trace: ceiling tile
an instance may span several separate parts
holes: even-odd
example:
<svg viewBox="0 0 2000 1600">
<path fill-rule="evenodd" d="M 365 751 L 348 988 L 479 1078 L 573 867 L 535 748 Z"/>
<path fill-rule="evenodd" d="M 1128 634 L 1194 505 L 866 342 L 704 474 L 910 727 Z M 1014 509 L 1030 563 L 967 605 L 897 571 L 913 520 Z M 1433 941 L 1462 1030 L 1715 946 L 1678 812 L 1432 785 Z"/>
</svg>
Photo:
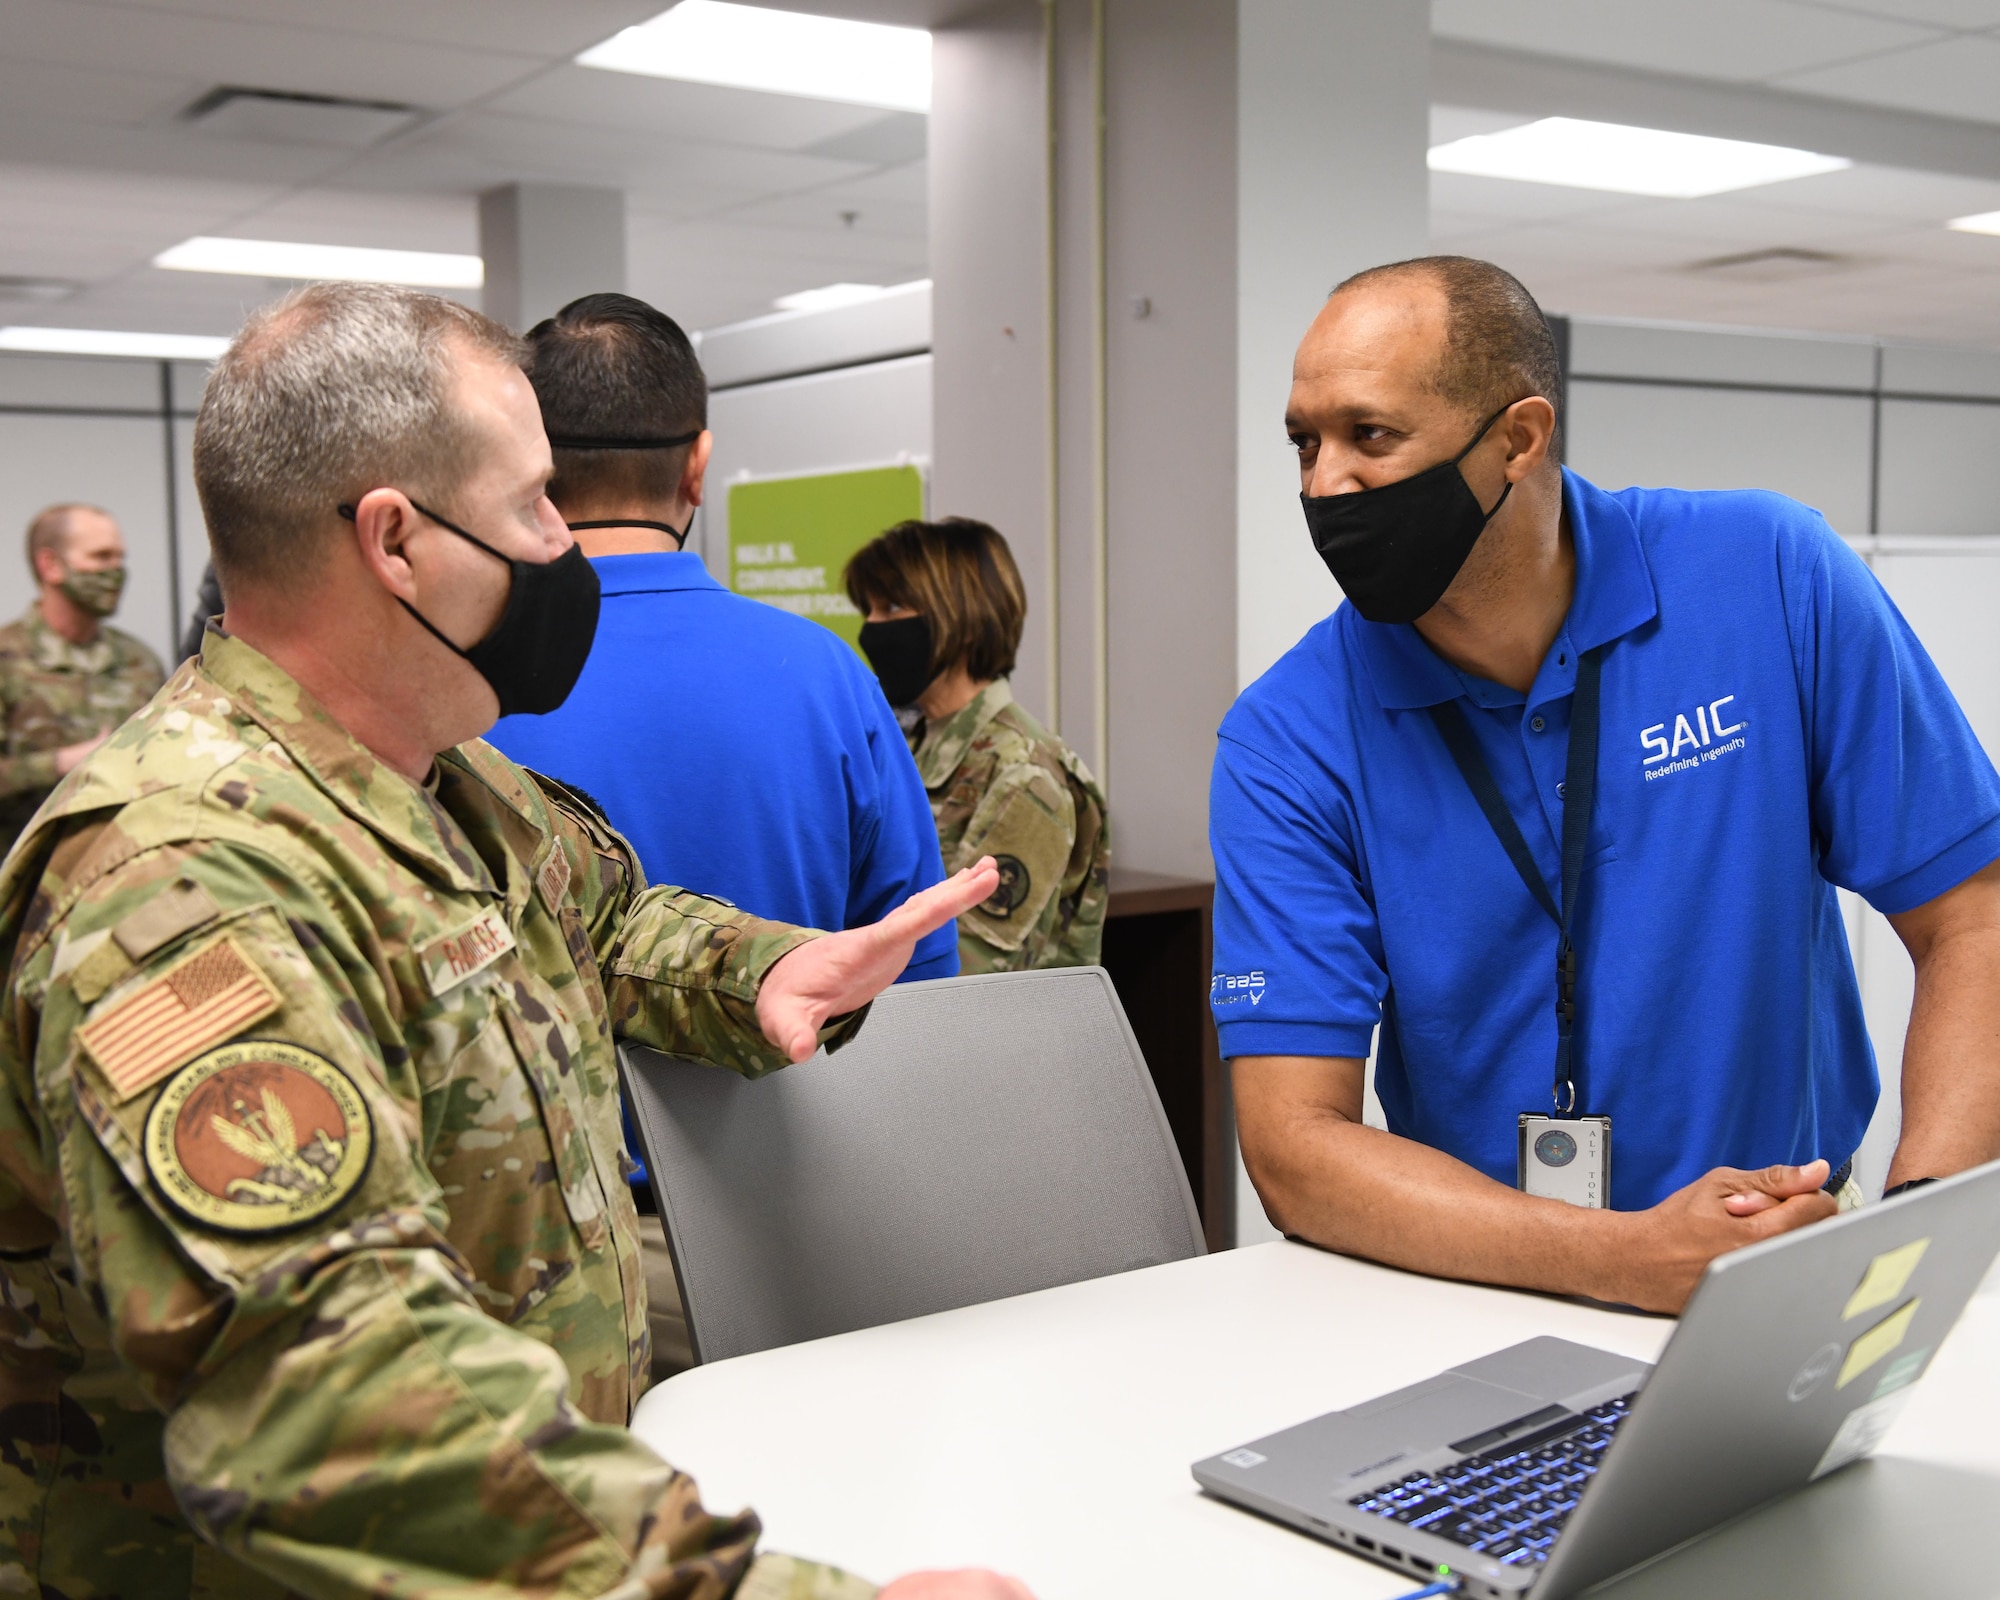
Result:
<svg viewBox="0 0 2000 1600">
<path fill-rule="evenodd" d="M 1432 0 L 1434 34 L 1518 50 L 1608 62 L 1655 71 L 1734 80 L 1752 80 L 1936 38 L 1933 30 L 1874 16 L 1823 9 L 1786 0 L 1522 0 Z"/>
<path fill-rule="evenodd" d="M 209 85 L 204 79 L 153 72 L 115 71 L 22 60 L 10 54 L 0 54 L 0 105 L 11 116 L 105 123 L 133 126 L 172 116 Z"/>
<path fill-rule="evenodd" d="M 899 166 L 882 169 L 862 177 L 836 185 L 829 193 L 865 202 L 886 201 L 918 206 L 928 206 L 929 180 L 927 161 L 916 161 Z"/>
<path fill-rule="evenodd" d="M 634 208 L 714 209 L 863 174 L 859 166 L 795 153 L 665 139 L 606 138 L 601 131 L 519 117 L 476 114 L 452 121 L 386 151 L 370 155 L 343 173 L 343 183 L 358 187 L 475 193 L 494 184 L 515 180 L 583 183 L 624 188 Z"/>
<path fill-rule="evenodd" d="M 478 253 L 477 199 L 468 194 L 428 194 L 317 188 L 290 193 L 238 219 L 222 231 L 232 236 L 382 248 L 462 253 Z"/>
<path fill-rule="evenodd" d="M 1773 208 L 1821 209 L 1849 216 L 1936 221 L 2000 208 L 2000 182 L 1861 164 L 1841 171 L 1795 180 L 1756 191 Z"/>
<path fill-rule="evenodd" d="M 1433 171 L 1429 176 L 1430 205 L 1456 212 L 1522 220 L 1542 220 L 1609 212 L 1643 203 L 1638 197 L 1588 189 Z"/>
<path fill-rule="evenodd" d="M 797 149 L 867 127 L 883 117 L 878 108 L 563 65 L 492 100 L 484 110 L 647 136 L 778 149 Z"/>
<path fill-rule="evenodd" d="M 451 45 L 398 42 L 393 49 L 368 36 L 324 28 L 186 15 L 86 0 L 5 0 L 0 5 L 0 34 L 11 59 L 105 70 L 164 74 L 203 81 L 401 101 L 432 107 L 454 107 L 511 85 L 539 63 L 465 43 Z"/>
<path fill-rule="evenodd" d="M 840 185 L 766 200 L 730 210 L 726 215 L 731 222 L 778 225 L 816 234 L 845 234 L 872 241 L 886 240 L 915 241 L 920 248 L 927 243 L 927 206 L 879 200 L 866 203 L 852 193 L 852 185 Z"/>
<path fill-rule="evenodd" d="M 1829 211 L 1780 208 L 1742 198 L 1713 197 L 1707 200 L 1646 202 L 1617 212 L 1581 220 L 1580 226 L 1626 231 L 1658 237 L 1676 260 L 1704 259 L 1681 247 L 1681 242 L 1698 238 L 1709 244 L 1727 243 L 1727 255 L 1765 247 L 1800 247 L 1833 250 L 1862 247 L 1863 240 L 1902 232 L 1907 225 L 1898 220 L 1848 215 Z"/>
<path fill-rule="evenodd" d="M 1429 143 L 1433 146 L 1463 138 L 1496 132 L 1535 121 L 1532 116 L 1443 105 L 1432 105 L 1429 117 Z"/>
<path fill-rule="evenodd" d="M 204 181 L 288 184 L 304 182 L 337 169 L 350 158 L 349 152 L 211 138 L 183 125 L 120 126 L 17 113 L 11 104 L 0 102 L 0 161 Z"/>
<path fill-rule="evenodd" d="M 1786 75 L 1780 81 L 1785 87 L 1879 105 L 1985 122 L 2000 122 L 2000 41 L 1986 36 L 1960 36 L 1863 61 Z"/>
<path fill-rule="evenodd" d="M 2000 0 L 1800 0 L 1817 9 L 1867 15 L 1896 21 L 1955 28 L 1982 28 L 2000 26 Z"/>
<path fill-rule="evenodd" d="M 550 59 L 566 59 L 626 27 L 655 15 L 665 7 L 665 0 L 524 0 L 345 0 L 334 6 L 322 0 L 117 0 L 118 4 L 136 9 L 260 23 L 276 23 L 457 47 L 472 39 L 487 48 Z"/>
</svg>

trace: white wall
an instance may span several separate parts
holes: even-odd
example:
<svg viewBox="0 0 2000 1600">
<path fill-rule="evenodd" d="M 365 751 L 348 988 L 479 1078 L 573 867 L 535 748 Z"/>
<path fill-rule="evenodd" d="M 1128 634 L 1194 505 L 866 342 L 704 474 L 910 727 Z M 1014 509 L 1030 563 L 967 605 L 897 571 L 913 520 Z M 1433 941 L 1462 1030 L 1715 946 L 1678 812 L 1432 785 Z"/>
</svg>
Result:
<svg viewBox="0 0 2000 1600">
<path fill-rule="evenodd" d="M 715 440 L 704 506 L 689 541 L 721 583 L 728 583 L 727 490 L 740 475 L 763 477 L 883 465 L 906 459 L 928 467 L 931 449 L 931 356 L 924 354 L 848 367 L 839 370 L 732 387 L 712 394 L 709 421 Z"/>
</svg>

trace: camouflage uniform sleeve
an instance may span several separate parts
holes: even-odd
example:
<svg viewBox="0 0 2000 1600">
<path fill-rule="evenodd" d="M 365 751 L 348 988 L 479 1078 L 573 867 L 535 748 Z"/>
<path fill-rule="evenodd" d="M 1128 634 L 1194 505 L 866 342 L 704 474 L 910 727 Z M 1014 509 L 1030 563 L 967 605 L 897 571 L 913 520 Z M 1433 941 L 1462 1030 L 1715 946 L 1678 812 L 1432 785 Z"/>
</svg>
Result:
<svg viewBox="0 0 2000 1600">
<path fill-rule="evenodd" d="M 607 975 L 606 989 L 615 1033 L 666 1052 L 728 1068 L 753 1079 L 789 1064 L 789 1058 L 766 1040 L 756 1015 L 757 994 L 764 976 L 781 958 L 823 933 L 751 916 L 727 903 L 667 885 L 641 893 L 628 914 Z M 833 1052 L 857 1033 L 866 1014 L 866 1007 L 821 1029 L 820 1041 Z"/>
<path fill-rule="evenodd" d="M 78 1300 L 100 1307 L 111 1347 L 165 1416 L 164 1467 L 179 1505 L 205 1539 L 289 1589 L 324 1599 L 418 1592 L 437 1600 L 510 1593 L 721 1600 L 746 1571 L 759 1527 L 753 1515 L 710 1516 L 691 1483 L 622 1429 L 588 1422 L 571 1404 L 562 1356 L 482 1311 L 445 1233 L 446 1204 L 423 1157 L 422 1104 L 395 1033 L 369 1025 L 368 964 L 302 872 L 233 846 L 147 852 L 87 889 L 49 940 L 23 951 L 13 975 L 9 1052 L 33 1064 L 37 1098 L 58 1163 Z"/>
<path fill-rule="evenodd" d="M 0 755 L 0 797 L 51 788 L 59 781 L 53 749 Z"/>
<path fill-rule="evenodd" d="M 758 1556 L 736 1591 L 734 1600 L 872 1600 L 877 1587 L 836 1568 L 768 1551 Z"/>
<path fill-rule="evenodd" d="M 601 971 L 608 971 L 632 900 L 646 889 L 645 874 L 634 849 L 610 822 L 600 805 L 587 792 L 532 770 L 524 768 L 547 802 L 556 837 L 570 865 L 569 893 L 581 912 L 583 929 Z"/>
<path fill-rule="evenodd" d="M 946 869 L 953 873 L 991 854 L 1001 870 L 1001 883 L 992 898 L 959 917 L 961 972 L 1021 971 L 1040 964 L 1048 939 L 1047 910 L 1060 885 L 1075 843 L 1076 814 L 1073 796 L 1060 774 L 1031 760 L 1000 767 L 972 815 Z"/>
<path fill-rule="evenodd" d="M 0 752 L 0 797 L 51 788 L 59 781 L 53 749 Z M 0 728 L 12 728 L 15 708 L 27 690 L 18 672 L 18 659 L 10 652 L 0 653 Z"/>
</svg>

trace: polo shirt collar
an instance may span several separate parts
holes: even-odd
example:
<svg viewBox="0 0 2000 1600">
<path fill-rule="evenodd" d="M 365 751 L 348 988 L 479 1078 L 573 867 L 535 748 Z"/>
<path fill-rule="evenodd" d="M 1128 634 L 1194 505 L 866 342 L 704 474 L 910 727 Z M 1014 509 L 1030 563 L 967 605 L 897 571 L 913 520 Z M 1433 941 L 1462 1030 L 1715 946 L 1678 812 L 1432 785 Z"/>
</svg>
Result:
<svg viewBox="0 0 2000 1600">
<path fill-rule="evenodd" d="M 598 576 L 601 594 L 605 596 L 638 593 L 704 589 L 727 592 L 709 572 L 701 556 L 692 551 L 608 555 L 592 558 L 591 564 Z"/>
<path fill-rule="evenodd" d="M 1568 692 L 1554 678 L 1573 684 L 1575 654 L 1616 639 L 1652 620 L 1658 613 L 1656 592 L 1636 525 L 1621 502 L 1564 468 L 1563 495 L 1577 559 L 1576 592 L 1561 631 L 1569 644 L 1565 669 L 1559 673 L 1547 662 L 1528 700 L 1547 699 L 1549 690 Z M 1434 652 L 1411 624 L 1373 624 L 1357 617 L 1352 622 L 1377 700 L 1384 709 L 1419 709 L 1457 699 L 1479 682 L 1458 671 Z M 1494 691 L 1517 704 L 1523 698 L 1494 684 Z"/>
</svg>

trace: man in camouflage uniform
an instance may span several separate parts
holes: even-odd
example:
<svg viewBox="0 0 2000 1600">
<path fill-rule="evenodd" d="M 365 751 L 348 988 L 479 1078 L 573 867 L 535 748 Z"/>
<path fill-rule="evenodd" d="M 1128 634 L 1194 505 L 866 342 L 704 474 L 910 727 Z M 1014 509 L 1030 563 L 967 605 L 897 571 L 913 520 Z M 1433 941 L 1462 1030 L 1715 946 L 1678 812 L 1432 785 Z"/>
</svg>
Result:
<svg viewBox="0 0 2000 1600">
<path fill-rule="evenodd" d="M 931 798 L 948 873 L 989 855 L 997 862 L 1001 880 L 992 897 L 959 917 L 960 965 L 964 974 L 1098 963 L 1108 899 L 1109 832 L 1103 793 L 1080 759 L 1014 701 L 1005 678 L 986 683 L 961 710 L 926 729 L 915 753 L 920 774 Z"/>
<path fill-rule="evenodd" d="M 875 1591 L 827 1567 L 754 1551 L 757 1519 L 704 1512 L 692 1484 L 623 1429 L 648 1369 L 644 1300 L 617 1127 L 613 1031 L 754 1076 L 844 1041 L 923 931 L 993 891 L 992 866 L 926 892 L 875 926 L 830 936 L 770 923 L 676 888 L 646 889 L 630 851 L 587 799 L 516 768 L 473 735 L 495 717 L 504 666 L 472 659 L 533 603 L 570 541 L 542 492 L 550 458 L 511 335 L 460 307 L 404 291 L 341 285 L 306 290 L 253 319 L 213 376 L 197 430 L 197 474 L 231 609 L 167 690 L 68 778 L 0 874 L 0 944 L 10 958 L 0 1071 L 0 1593 L 88 1600 L 133 1597 L 589 1596 L 841 1600 Z M 885 1600 L 1006 1600 L 1026 1592 L 986 1573 L 901 1579 Z M 416 507 L 404 483 L 478 533 L 459 536 Z"/>
<path fill-rule="evenodd" d="M 156 656 L 137 639 L 103 622 L 116 608 L 126 575 L 124 542 L 116 522 L 103 510 L 77 503 L 48 506 L 29 523 L 26 554 L 39 591 L 36 600 L 20 619 L 0 629 L 0 710 L 4 710 L 6 743 L 0 758 L 0 852 L 10 846 L 58 782 L 160 688 L 164 676 Z"/>
</svg>

